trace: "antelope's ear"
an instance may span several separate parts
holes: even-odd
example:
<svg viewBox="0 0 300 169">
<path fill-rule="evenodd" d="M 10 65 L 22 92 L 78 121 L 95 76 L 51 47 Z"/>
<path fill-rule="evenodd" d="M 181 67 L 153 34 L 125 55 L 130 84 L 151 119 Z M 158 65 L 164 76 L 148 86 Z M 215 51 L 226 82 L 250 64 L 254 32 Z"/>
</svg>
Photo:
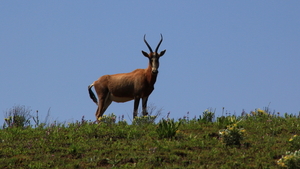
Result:
<svg viewBox="0 0 300 169">
<path fill-rule="evenodd" d="M 162 50 L 164 51 L 161 51 L 159 55 L 160 55 L 160 57 L 164 55 L 166 51 L 167 50 Z"/>
<path fill-rule="evenodd" d="M 142 52 L 145 57 L 149 57 L 148 53 L 144 51 L 142 51 Z"/>
</svg>

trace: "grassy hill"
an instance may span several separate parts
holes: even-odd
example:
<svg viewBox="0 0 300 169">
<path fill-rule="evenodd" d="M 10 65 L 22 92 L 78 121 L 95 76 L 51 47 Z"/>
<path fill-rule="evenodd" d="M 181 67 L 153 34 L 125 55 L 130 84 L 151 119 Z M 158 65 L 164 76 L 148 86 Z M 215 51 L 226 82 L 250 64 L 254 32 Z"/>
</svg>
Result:
<svg viewBox="0 0 300 169">
<path fill-rule="evenodd" d="M 100 124 L 84 120 L 68 124 L 38 124 L 31 126 L 16 125 L 17 118 L 6 119 L 5 125 L 0 131 L 0 168 L 120 168 L 254 168 L 278 168 L 286 166 L 298 168 L 300 155 L 296 154 L 285 155 L 287 151 L 293 151 L 300 149 L 300 117 L 286 114 L 283 116 L 258 109 L 254 112 L 244 113 L 239 116 L 230 116 L 214 117 L 214 113 L 206 111 L 198 118 L 190 119 L 186 117 L 178 120 L 164 119 L 158 123 L 154 123 L 155 116 L 137 118 L 130 126 L 123 118 L 116 123 L 116 118 L 113 114 L 102 117 Z"/>
</svg>

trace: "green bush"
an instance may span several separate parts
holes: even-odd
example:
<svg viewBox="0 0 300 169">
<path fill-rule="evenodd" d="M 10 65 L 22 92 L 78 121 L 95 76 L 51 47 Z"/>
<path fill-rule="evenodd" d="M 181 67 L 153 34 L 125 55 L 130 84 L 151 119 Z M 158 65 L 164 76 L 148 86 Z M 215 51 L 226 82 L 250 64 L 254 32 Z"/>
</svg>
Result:
<svg viewBox="0 0 300 169">
<path fill-rule="evenodd" d="M 113 112 L 112 114 L 104 115 L 98 119 L 100 125 L 102 122 L 102 124 L 111 125 L 115 124 L 116 120 L 116 114 L 115 116 Z"/>
<path fill-rule="evenodd" d="M 154 124 L 155 120 L 156 120 L 157 116 L 142 116 L 140 117 L 135 117 L 132 124 L 137 125 L 141 125 Z"/>
<path fill-rule="evenodd" d="M 230 116 L 225 116 L 217 117 L 217 121 L 216 122 L 219 127 L 219 128 L 223 128 L 229 125 L 231 125 L 237 123 L 238 121 L 237 117 L 234 115 Z"/>
<path fill-rule="evenodd" d="M 277 164 L 282 167 L 287 167 L 289 169 L 299 169 L 300 167 L 300 150 L 296 151 L 293 152 L 287 151 L 285 155 L 277 161 Z"/>
<path fill-rule="evenodd" d="M 10 127 L 23 127 L 30 126 L 30 120 L 32 117 L 30 113 L 31 113 L 31 111 L 28 107 L 27 109 L 25 106 L 16 105 L 18 106 L 14 106 L 7 111 L 6 110 L 6 114 L 5 123 L 3 124 L 3 128 Z"/>
<path fill-rule="evenodd" d="M 166 119 L 168 120 L 162 119 L 159 123 L 157 128 L 156 130 L 157 134 L 158 132 L 159 138 L 171 138 L 175 137 L 176 134 L 180 125 L 181 125 L 181 121 L 174 122 L 174 119 Z"/>
<path fill-rule="evenodd" d="M 202 122 L 206 123 L 211 122 L 213 122 L 214 116 L 215 118 L 215 113 L 212 112 L 208 110 L 205 110 L 203 113 L 203 115 L 199 117 L 199 121 Z"/>
<path fill-rule="evenodd" d="M 236 124 L 236 123 L 232 125 L 228 125 L 226 129 L 223 129 L 219 131 L 219 135 L 221 139 L 221 141 L 227 145 L 227 146 L 236 145 L 241 145 L 241 140 L 243 140 L 244 139 L 246 130 L 240 127 Z"/>
</svg>

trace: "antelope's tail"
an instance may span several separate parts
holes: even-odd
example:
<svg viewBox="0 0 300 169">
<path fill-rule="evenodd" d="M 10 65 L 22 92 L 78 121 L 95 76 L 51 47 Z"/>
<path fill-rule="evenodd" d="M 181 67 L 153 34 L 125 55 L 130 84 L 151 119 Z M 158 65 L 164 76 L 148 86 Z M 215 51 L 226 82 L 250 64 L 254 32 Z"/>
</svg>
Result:
<svg viewBox="0 0 300 169">
<path fill-rule="evenodd" d="M 91 88 L 95 85 L 93 84 L 92 84 L 88 86 L 89 95 L 90 97 L 93 101 L 94 102 L 97 104 L 98 104 L 97 101 L 97 99 Z"/>
</svg>

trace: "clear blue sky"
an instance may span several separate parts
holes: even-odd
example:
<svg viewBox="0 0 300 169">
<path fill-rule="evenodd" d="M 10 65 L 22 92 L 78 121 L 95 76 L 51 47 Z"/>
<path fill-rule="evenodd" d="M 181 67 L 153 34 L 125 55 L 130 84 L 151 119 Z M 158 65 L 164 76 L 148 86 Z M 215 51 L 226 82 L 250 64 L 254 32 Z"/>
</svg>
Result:
<svg viewBox="0 0 300 169">
<path fill-rule="evenodd" d="M 96 106 L 89 97 L 86 87 L 103 75 L 130 72 L 137 68 L 147 68 L 148 60 L 142 55 L 141 50 L 149 51 L 143 41 L 143 37 L 146 33 L 149 44 L 155 48 L 162 32 L 164 38 L 160 50 L 167 50 L 165 54 L 160 60 L 159 74 L 154 91 L 147 102 L 163 109 L 164 116 L 169 112 L 172 118 L 181 118 L 189 112 L 191 117 L 201 115 L 204 110 L 208 108 L 216 109 L 216 115 L 221 116 L 223 106 L 227 112 L 240 114 L 243 109 L 247 112 L 268 106 L 277 112 L 298 114 L 300 110 L 300 79 L 299 75 L 300 59 L 300 1 L 168 1 L 63 1 L 0 1 L 0 97 L 1 125 L 3 121 L 5 111 L 15 105 L 24 105 L 29 107 L 34 111 L 39 110 L 41 118 L 45 117 L 49 107 L 51 118 L 60 122 L 80 120 L 82 116 L 89 120 L 95 120 Z M 114 113 L 118 116 L 124 115 L 127 120 L 132 117 L 133 101 L 123 103 L 112 103 L 105 113 Z"/>
</svg>

